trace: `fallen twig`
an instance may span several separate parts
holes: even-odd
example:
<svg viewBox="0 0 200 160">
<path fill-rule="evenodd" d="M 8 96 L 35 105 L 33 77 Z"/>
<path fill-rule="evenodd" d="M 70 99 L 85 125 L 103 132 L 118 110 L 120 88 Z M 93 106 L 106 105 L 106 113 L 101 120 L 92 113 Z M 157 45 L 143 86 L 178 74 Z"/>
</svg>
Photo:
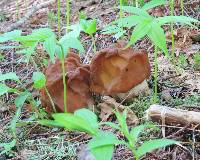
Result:
<svg viewBox="0 0 200 160">
<path fill-rule="evenodd" d="M 37 4 L 37 2 L 34 3 L 32 8 L 25 16 L 15 23 L 14 23 L 6 29 L 6 32 L 12 31 L 12 30 L 17 28 L 23 24 L 25 24 L 23 23 L 36 12 L 41 9 L 46 7 L 55 2 L 57 0 L 49 0 L 49 1 L 39 4 Z"/>
</svg>

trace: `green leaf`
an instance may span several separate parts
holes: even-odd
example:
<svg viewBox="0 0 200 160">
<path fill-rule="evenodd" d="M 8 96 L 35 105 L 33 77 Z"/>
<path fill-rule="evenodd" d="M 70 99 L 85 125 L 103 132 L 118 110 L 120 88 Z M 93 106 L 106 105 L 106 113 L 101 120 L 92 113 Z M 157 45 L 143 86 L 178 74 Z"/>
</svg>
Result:
<svg viewBox="0 0 200 160">
<path fill-rule="evenodd" d="M 60 43 L 63 47 L 64 53 L 66 55 L 69 49 L 72 48 L 76 49 L 80 52 L 82 52 L 80 53 L 84 52 L 84 49 L 81 43 L 77 38 L 73 37 L 72 37 L 68 34 L 67 34 L 61 38 L 59 42 L 59 45 Z"/>
<path fill-rule="evenodd" d="M 7 143 L 0 143 L 0 148 L 4 148 L 5 149 L 0 152 L 0 156 L 11 151 L 11 150 L 16 144 L 16 139 L 13 139 L 11 142 Z"/>
<path fill-rule="evenodd" d="M 13 89 L 4 84 L 0 83 L 0 96 L 4 95 L 5 94 L 10 92 L 14 92 L 15 93 L 16 92 L 17 94 L 18 90 L 17 89 Z"/>
<path fill-rule="evenodd" d="M 32 78 L 32 79 L 34 83 L 33 87 L 34 85 L 34 88 L 39 89 L 43 89 L 41 88 L 45 87 L 46 82 L 46 78 L 44 74 L 41 72 L 34 72 Z"/>
<path fill-rule="evenodd" d="M 197 20 L 191 17 L 181 16 L 165 16 L 163 17 L 159 17 L 155 19 L 158 21 L 158 22 L 160 26 L 161 26 L 167 23 L 176 22 L 186 24 L 191 26 L 195 26 L 194 25 L 190 23 L 200 23 L 200 21 Z"/>
<path fill-rule="evenodd" d="M 91 35 L 96 32 L 97 28 L 97 23 L 96 19 L 91 20 L 93 21 L 88 21 L 84 19 L 81 19 L 80 22 L 80 24 L 84 32 L 90 35 Z"/>
<path fill-rule="evenodd" d="M 128 6 L 123 6 L 122 9 L 123 11 L 137 15 L 141 17 L 142 17 L 142 16 L 147 18 L 151 20 L 152 19 L 154 18 L 148 14 L 149 13 L 144 10 L 136 7 Z"/>
<path fill-rule="evenodd" d="M 134 141 L 136 142 L 140 133 L 148 126 L 146 125 L 140 125 L 138 126 L 137 126 L 131 129 L 130 134 Z"/>
<path fill-rule="evenodd" d="M 27 92 L 24 92 L 19 95 L 18 96 L 15 100 L 15 103 L 17 110 L 15 113 L 15 115 L 12 120 L 10 126 L 11 130 L 15 136 L 16 134 L 16 129 L 17 121 L 19 120 L 21 113 L 22 108 L 27 98 L 31 96 L 31 93 L 30 93 L 26 91 Z"/>
<path fill-rule="evenodd" d="M 132 15 L 124 18 L 121 18 L 111 23 L 116 24 L 120 27 L 125 27 L 130 28 L 136 25 L 144 20 L 148 20 L 149 19 L 141 16 L 136 15 Z"/>
<path fill-rule="evenodd" d="M 13 40 L 21 35 L 22 31 L 20 30 L 13 30 L 15 31 L 7 32 L 5 33 L 0 35 L 0 43 L 2 43 L 8 41 Z"/>
<path fill-rule="evenodd" d="M 88 109 L 85 108 L 77 110 L 74 112 L 75 117 L 76 116 L 78 116 L 82 118 L 90 124 L 94 129 L 98 130 L 98 123 L 96 114 L 95 114 L 91 111 Z"/>
<path fill-rule="evenodd" d="M 0 81 L 10 80 L 14 80 L 15 81 L 20 82 L 19 77 L 15 74 L 17 73 L 11 72 L 4 74 L 0 74 Z"/>
<path fill-rule="evenodd" d="M 70 113 L 57 113 L 52 115 L 56 122 L 60 124 L 60 125 L 65 127 L 66 129 L 76 131 L 80 131 L 85 132 L 91 135 L 95 135 L 96 133 L 96 129 L 93 128 L 86 120 L 81 117 L 74 115 Z"/>
<path fill-rule="evenodd" d="M 143 22 L 139 24 L 135 27 L 133 32 L 132 33 L 130 40 L 127 46 L 125 47 L 127 48 L 131 46 L 133 44 L 134 44 L 140 39 L 147 35 L 147 34 L 151 28 L 151 21 L 143 21 Z"/>
<path fill-rule="evenodd" d="M 68 33 L 69 37 L 73 37 L 78 38 L 80 35 L 80 31 L 81 33 L 82 28 L 80 24 L 76 24 L 69 26 L 68 29 L 72 30 Z"/>
<path fill-rule="evenodd" d="M 137 150 L 136 153 L 137 151 L 137 157 L 139 158 L 143 156 L 143 155 L 156 149 L 168 146 L 173 144 L 177 144 L 178 142 L 173 140 L 167 139 L 154 139 L 156 140 L 152 140 L 144 142 Z"/>
<path fill-rule="evenodd" d="M 111 160 L 112 158 L 113 153 L 114 149 L 114 145 L 120 144 L 120 142 L 112 132 L 101 132 L 94 136 L 93 138 L 88 144 L 89 148 L 94 156 L 95 156 L 96 160 Z"/>
<path fill-rule="evenodd" d="M 48 126 L 59 127 L 63 127 L 63 128 L 65 127 L 56 121 L 54 120 L 50 120 L 42 119 L 44 120 L 39 120 L 38 123 L 42 125 Z"/>
<path fill-rule="evenodd" d="M 160 5 L 164 5 L 168 3 L 167 2 L 166 0 L 153 0 L 145 4 L 142 8 L 143 10 L 147 10 L 158 6 Z"/>
<path fill-rule="evenodd" d="M 151 26 L 151 28 L 147 34 L 148 36 L 154 44 L 158 47 L 164 52 L 166 56 L 169 56 L 167 47 L 166 43 L 166 39 L 164 31 L 160 26 L 159 24 L 154 21 Z"/>
<path fill-rule="evenodd" d="M 44 47 L 48 54 L 49 54 L 50 58 L 53 63 L 55 62 L 55 58 L 56 44 L 56 39 L 55 35 L 53 35 L 47 39 L 46 40 L 44 43 Z"/>
<path fill-rule="evenodd" d="M 36 44 L 34 43 L 43 42 L 50 37 L 54 35 L 53 31 L 51 29 L 47 28 L 39 28 L 41 29 L 34 30 L 32 33 L 32 34 L 26 36 L 22 36 L 15 38 L 15 41 L 17 41 L 21 43 L 25 46 L 32 46 Z"/>
</svg>

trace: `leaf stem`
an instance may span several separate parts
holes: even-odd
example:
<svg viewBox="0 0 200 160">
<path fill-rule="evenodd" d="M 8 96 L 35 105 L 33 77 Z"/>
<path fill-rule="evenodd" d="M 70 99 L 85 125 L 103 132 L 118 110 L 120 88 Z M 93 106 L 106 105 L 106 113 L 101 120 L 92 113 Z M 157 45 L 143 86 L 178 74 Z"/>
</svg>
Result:
<svg viewBox="0 0 200 160">
<path fill-rule="evenodd" d="M 172 46 L 171 55 L 172 63 L 175 64 L 175 46 L 174 31 L 173 22 L 171 22 L 170 26 L 171 34 Z M 174 0 L 170 0 L 170 13 L 172 17 L 174 14 Z"/>
<path fill-rule="evenodd" d="M 159 47 L 155 46 L 154 57 L 154 92 L 153 99 L 153 103 L 157 103 L 158 101 L 158 48 Z"/>
<path fill-rule="evenodd" d="M 184 0 L 181 0 L 181 11 L 183 17 L 184 15 Z"/>
<path fill-rule="evenodd" d="M 54 113 L 57 113 L 55 106 L 55 105 L 51 96 L 46 86 L 44 88 L 47 95 L 49 99 L 53 109 Z"/>
<path fill-rule="evenodd" d="M 122 5 L 123 7 L 123 0 L 120 0 L 120 18 L 124 17 L 123 16 Z"/>
<path fill-rule="evenodd" d="M 61 1 L 59 0 L 57 2 L 57 6 L 58 10 L 57 12 L 58 26 L 58 36 L 60 40 L 61 36 Z"/>
<path fill-rule="evenodd" d="M 61 44 L 57 43 L 60 47 L 61 49 L 62 59 L 61 57 L 62 69 L 62 75 L 63 79 L 64 93 L 64 100 L 63 98 L 64 102 L 64 112 L 68 113 L 67 112 L 67 87 L 65 75 L 66 75 L 65 66 L 65 58 L 63 46 Z"/>
<path fill-rule="evenodd" d="M 96 52 L 96 41 L 92 33 L 91 35 L 92 39 L 93 51 L 95 54 Z"/>
<path fill-rule="evenodd" d="M 70 24 L 70 1 L 68 0 L 66 0 L 66 33 L 68 33 L 68 28 Z"/>
</svg>

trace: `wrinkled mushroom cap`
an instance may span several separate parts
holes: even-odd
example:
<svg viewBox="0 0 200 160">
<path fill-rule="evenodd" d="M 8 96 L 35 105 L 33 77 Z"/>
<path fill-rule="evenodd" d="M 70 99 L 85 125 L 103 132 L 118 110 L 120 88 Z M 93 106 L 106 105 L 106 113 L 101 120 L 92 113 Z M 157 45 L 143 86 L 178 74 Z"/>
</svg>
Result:
<svg viewBox="0 0 200 160">
<path fill-rule="evenodd" d="M 80 57 L 73 53 L 70 53 L 65 60 L 65 69 L 67 72 L 66 80 L 67 84 L 67 111 L 69 112 L 73 112 L 78 109 L 85 107 L 92 104 L 91 94 L 89 90 L 89 67 L 80 63 Z M 64 111 L 64 94 L 62 74 L 61 61 L 58 59 L 56 59 L 55 64 L 50 63 L 45 72 L 47 80 L 46 86 L 51 96 L 56 107 L 57 111 L 62 112 Z M 48 112 L 52 112 L 51 105 L 51 104 L 47 95 L 44 89 L 42 90 L 41 91 L 41 100 L 42 104 L 46 109 Z"/>
<path fill-rule="evenodd" d="M 150 76 L 150 66 L 147 53 L 145 50 L 136 51 L 132 51 L 134 50 L 130 48 L 124 50 L 121 44 L 118 44 L 114 47 L 105 49 L 97 53 L 91 62 L 90 69 L 91 74 L 90 75 L 90 81 L 91 85 L 90 86 L 91 91 L 110 95 L 110 94 L 123 93 L 127 92 L 134 87 L 142 82 Z"/>
</svg>

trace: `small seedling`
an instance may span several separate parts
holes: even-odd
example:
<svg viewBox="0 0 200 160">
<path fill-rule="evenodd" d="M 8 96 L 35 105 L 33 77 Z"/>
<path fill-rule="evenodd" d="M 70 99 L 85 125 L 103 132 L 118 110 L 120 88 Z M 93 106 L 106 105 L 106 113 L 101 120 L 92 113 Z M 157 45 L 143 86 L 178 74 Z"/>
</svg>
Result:
<svg viewBox="0 0 200 160">
<path fill-rule="evenodd" d="M 96 53 L 96 43 L 95 45 L 96 41 L 95 38 L 93 34 L 97 31 L 97 20 L 95 19 L 91 20 L 81 19 L 80 22 L 81 27 L 84 32 L 88 34 L 90 34 L 88 35 L 92 38 L 93 48 L 94 53 Z"/>
<path fill-rule="evenodd" d="M 186 55 L 182 54 L 180 54 L 180 56 L 178 58 L 178 62 L 180 67 L 184 68 L 187 67 L 188 63 L 187 62 L 188 57 Z"/>
<path fill-rule="evenodd" d="M 136 160 L 138 160 L 147 153 L 159 148 L 165 147 L 174 144 L 179 144 L 176 141 L 168 139 L 158 139 L 146 141 L 138 147 L 136 146 L 140 133 L 146 128 L 148 128 L 148 125 L 141 125 L 133 128 L 129 131 L 126 121 L 127 114 L 125 110 L 122 116 L 119 112 L 114 112 L 120 125 L 110 122 L 99 123 L 97 120 L 97 116 L 94 113 L 87 109 L 78 109 L 74 114 L 68 113 L 60 113 L 52 115 L 55 120 L 43 120 L 39 121 L 40 124 L 50 126 L 55 126 L 62 127 L 68 130 L 85 132 L 92 136 L 92 139 L 89 141 L 88 146 L 91 152 L 97 160 L 112 160 L 115 145 L 120 145 L 118 144 L 124 145 L 129 148 L 132 152 Z M 115 129 L 120 131 L 126 138 L 128 140 L 120 140 L 111 132 L 107 132 L 99 130 L 100 125 L 108 125 Z"/>
<path fill-rule="evenodd" d="M 200 54 L 198 53 L 194 55 L 193 58 L 194 62 L 194 66 L 196 69 L 200 68 Z"/>
</svg>

